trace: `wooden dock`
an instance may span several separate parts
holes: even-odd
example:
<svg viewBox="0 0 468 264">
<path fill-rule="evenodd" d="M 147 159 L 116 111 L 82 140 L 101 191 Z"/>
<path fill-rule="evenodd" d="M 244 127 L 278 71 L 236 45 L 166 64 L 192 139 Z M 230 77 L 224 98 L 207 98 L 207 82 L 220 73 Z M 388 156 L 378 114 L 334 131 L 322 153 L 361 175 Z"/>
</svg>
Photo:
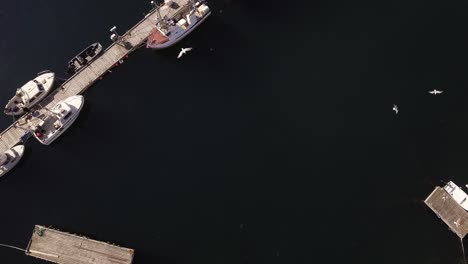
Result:
<svg viewBox="0 0 468 264">
<path fill-rule="evenodd" d="M 111 69 L 129 54 L 144 45 L 151 32 L 155 27 L 155 21 L 158 16 L 157 9 L 162 17 L 171 18 L 177 16 L 186 6 L 189 0 L 173 0 L 174 4 L 170 7 L 166 5 L 160 8 L 151 10 L 146 16 L 117 40 L 104 50 L 100 56 L 68 79 L 57 89 L 51 92 L 40 104 L 30 110 L 39 112 L 39 117 L 44 116 L 47 111 L 45 108 L 50 109 L 60 101 L 71 96 L 83 93 Z M 39 118 L 27 119 L 25 114 L 0 134 L 0 154 L 21 142 L 22 137 L 41 121 Z M 14 91 L 12 89 L 12 97 Z"/>
<path fill-rule="evenodd" d="M 37 258 L 56 263 L 65 264 L 131 264 L 133 260 L 134 250 L 117 246 L 83 237 L 36 225 L 26 251 L 26 255 L 32 256 Z"/>
<path fill-rule="evenodd" d="M 468 212 L 459 205 L 444 189 L 440 187 L 436 187 L 432 193 L 428 196 L 424 202 L 430 208 L 435 212 L 437 216 L 445 222 L 454 233 L 462 239 L 468 232 Z"/>
</svg>

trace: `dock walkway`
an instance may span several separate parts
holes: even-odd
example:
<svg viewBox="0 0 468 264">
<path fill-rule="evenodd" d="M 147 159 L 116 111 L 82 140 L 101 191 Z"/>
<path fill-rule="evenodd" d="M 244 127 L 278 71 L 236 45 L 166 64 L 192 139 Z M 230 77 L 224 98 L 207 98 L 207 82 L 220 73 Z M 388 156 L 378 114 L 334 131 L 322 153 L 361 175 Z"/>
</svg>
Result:
<svg viewBox="0 0 468 264">
<path fill-rule="evenodd" d="M 468 232 L 468 212 L 463 209 L 444 189 L 440 187 L 436 187 L 432 193 L 428 196 L 424 202 L 430 208 L 434 211 L 439 218 L 443 220 L 456 235 L 463 239 Z"/>
<path fill-rule="evenodd" d="M 117 246 L 83 237 L 36 225 L 26 251 L 26 255 L 32 256 L 37 258 L 56 263 L 65 264 L 131 264 L 133 260 L 134 250 Z"/>
<path fill-rule="evenodd" d="M 50 109 L 60 101 L 74 95 L 80 94 L 84 92 L 118 63 L 129 54 L 143 45 L 155 27 L 155 22 L 158 17 L 158 9 L 154 8 L 140 21 L 133 27 L 120 37 L 118 41 L 113 42 L 109 47 L 105 49 L 101 55 L 68 79 L 57 89 L 53 91 L 47 97 L 31 110 L 39 112 L 39 116 L 47 114 L 47 109 Z M 21 142 L 21 138 L 40 122 L 40 119 L 34 118 L 27 120 L 25 114 L 0 134 L 0 154 Z M 174 4 L 161 6 L 159 9 L 161 17 L 171 18 L 178 15 L 190 0 L 172 0 Z"/>
</svg>

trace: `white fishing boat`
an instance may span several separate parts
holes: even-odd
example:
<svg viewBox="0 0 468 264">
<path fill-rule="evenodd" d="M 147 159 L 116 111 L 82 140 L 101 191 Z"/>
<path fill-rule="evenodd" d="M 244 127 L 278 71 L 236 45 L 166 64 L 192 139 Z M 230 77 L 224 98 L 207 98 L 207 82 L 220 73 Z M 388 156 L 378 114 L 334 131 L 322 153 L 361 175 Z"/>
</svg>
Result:
<svg viewBox="0 0 468 264">
<path fill-rule="evenodd" d="M 190 0 L 165 0 L 163 5 L 158 8 L 156 13 L 158 16 L 155 27 L 148 38 L 147 43 L 147 48 L 157 49 L 161 49 L 169 47 L 179 42 L 203 22 L 211 13 L 210 9 L 203 0 L 196 1 Z M 170 14 L 171 18 L 161 17 L 161 14 Z"/>
<path fill-rule="evenodd" d="M 29 110 L 27 109 L 32 107 L 41 101 L 50 91 L 53 85 L 55 78 L 55 74 L 49 71 L 45 71 L 40 73 L 39 73 L 37 77 L 23 85 L 21 88 L 17 89 L 15 96 L 9 101 L 5 108 L 4 113 L 7 115 L 20 115 Z"/>
<path fill-rule="evenodd" d="M 468 196 L 461 188 L 451 181 L 447 183 L 443 188 L 458 204 L 466 210 L 468 211 Z"/>
<path fill-rule="evenodd" d="M 0 154 L 0 178 L 4 175 L 9 171 L 15 167 L 23 155 L 24 153 L 24 145 L 17 145 L 13 147 L 4 152 L 4 153 Z"/>
<path fill-rule="evenodd" d="M 36 127 L 34 127 L 33 132 L 34 137 L 40 142 L 45 145 L 49 145 L 63 133 L 66 129 L 70 127 L 72 123 L 76 120 L 83 106 L 84 102 L 84 97 L 80 95 L 75 95 L 68 98 L 56 104 L 52 109 L 48 110 L 48 113 Z"/>
</svg>

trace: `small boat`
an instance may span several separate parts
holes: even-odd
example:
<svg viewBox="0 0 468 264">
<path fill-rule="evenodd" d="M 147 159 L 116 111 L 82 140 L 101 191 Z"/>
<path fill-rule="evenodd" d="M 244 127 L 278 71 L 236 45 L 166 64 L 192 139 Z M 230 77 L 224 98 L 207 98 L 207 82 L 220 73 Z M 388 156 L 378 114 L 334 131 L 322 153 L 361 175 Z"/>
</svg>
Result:
<svg viewBox="0 0 468 264">
<path fill-rule="evenodd" d="M 70 74 L 74 74 L 75 73 L 80 69 L 89 63 L 95 58 L 102 52 L 102 45 L 97 42 L 92 44 L 82 51 L 76 56 L 71 60 L 68 63 L 68 68 L 67 72 Z"/>
<path fill-rule="evenodd" d="M 0 154 L 0 177 L 4 175 L 9 171 L 15 167 L 23 155 L 24 151 L 24 145 L 17 145 L 13 147 L 4 152 L 4 153 Z"/>
<path fill-rule="evenodd" d="M 21 88 L 17 89 L 15 96 L 11 99 L 6 106 L 4 112 L 7 115 L 20 115 L 29 110 L 27 109 L 32 107 L 38 103 L 50 92 L 54 82 L 55 78 L 55 74 L 49 71 L 45 71 L 40 73 L 39 73 L 37 77 L 23 85 Z"/>
<path fill-rule="evenodd" d="M 468 196 L 461 188 L 451 181 L 447 183 L 443 188 L 461 207 L 468 211 Z"/>
<path fill-rule="evenodd" d="M 75 95 L 68 98 L 56 104 L 52 109 L 46 111 L 50 113 L 46 115 L 39 124 L 33 128 L 33 134 L 36 139 L 41 143 L 45 145 L 49 145 L 63 133 L 66 129 L 70 127 L 72 123 L 76 120 L 83 106 L 84 102 L 84 97 L 80 95 Z"/>
<path fill-rule="evenodd" d="M 196 2 L 189 0 L 165 0 L 163 5 L 157 9 L 158 16 L 155 27 L 148 38 L 147 43 L 147 48 L 157 49 L 161 49 L 169 47 L 179 42 L 203 22 L 211 13 L 210 9 L 203 0 L 197 1 Z M 162 18 L 160 13 L 163 11 L 166 13 L 175 14 L 171 19 L 165 18 L 167 17 Z"/>
</svg>

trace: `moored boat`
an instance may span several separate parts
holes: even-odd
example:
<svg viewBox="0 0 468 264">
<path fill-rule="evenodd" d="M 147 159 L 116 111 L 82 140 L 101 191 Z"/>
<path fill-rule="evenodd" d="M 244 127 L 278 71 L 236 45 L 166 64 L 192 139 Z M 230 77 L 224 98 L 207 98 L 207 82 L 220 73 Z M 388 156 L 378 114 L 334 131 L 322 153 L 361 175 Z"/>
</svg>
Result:
<svg viewBox="0 0 468 264">
<path fill-rule="evenodd" d="M 22 157 L 24 153 L 24 145 L 17 145 L 13 147 L 4 152 L 4 153 L 0 154 L 0 178 L 4 175 L 9 171 L 13 169 L 17 164 Z"/>
<path fill-rule="evenodd" d="M 68 62 L 68 67 L 67 71 L 69 74 L 73 74 L 83 67 L 88 64 L 99 55 L 102 51 L 102 45 L 97 42 L 92 44 L 82 51 L 76 56 Z"/>
<path fill-rule="evenodd" d="M 55 78 L 55 73 L 48 71 L 40 72 L 37 77 L 23 85 L 21 88 L 17 89 L 15 95 L 8 103 L 5 108 L 4 113 L 7 115 L 21 115 L 29 109 L 38 103 L 51 91 Z"/>
<path fill-rule="evenodd" d="M 50 112 L 42 120 L 38 125 L 34 127 L 33 132 L 34 137 L 41 143 L 45 145 L 49 145 L 63 133 L 67 129 L 68 129 L 78 116 L 83 106 L 84 102 L 84 97 L 80 95 L 76 95 L 66 98 L 65 100 L 61 101 L 55 105 L 52 109 L 48 110 Z"/>
<path fill-rule="evenodd" d="M 211 13 L 210 9 L 203 0 L 196 1 L 188 0 L 165 0 L 163 5 L 157 9 L 158 16 L 155 27 L 148 38 L 147 43 L 147 48 L 158 49 L 163 49 L 174 45 L 179 42 L 203 22 Z M 162 12 L 170 14 L 173 14 L 171 18 L 161 17 Z"/>
</svg>

